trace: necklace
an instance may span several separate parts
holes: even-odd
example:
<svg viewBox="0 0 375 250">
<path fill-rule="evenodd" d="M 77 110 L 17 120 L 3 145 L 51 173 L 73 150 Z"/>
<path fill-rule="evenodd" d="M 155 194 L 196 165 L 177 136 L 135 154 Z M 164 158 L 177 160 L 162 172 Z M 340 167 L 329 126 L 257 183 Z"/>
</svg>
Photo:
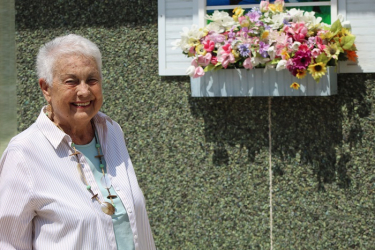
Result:
<svg viewBox="0 0 375 250">
<path fill-rule="evenodd" d="M 104 169 L 104 165 L 102 161 L 103 156 L 100 151 L 100 145 L 98 142 L 96 135 L 96 131 L 95 126 L 92 120 L 91 119 L 91 124 L 94 132 L 95 142 L 95 146 L 98 152 L 98 155 L 94 158 L 98 158 L 100 163 L 99 167 L 102 171 L 103 176 L 101 178 L 101 183 L 105 189 L 107 189 L 109 195 L 106 197 L 111 200 L 111 203 L 107 202 L 103 202 L 98 198 L 98 194 L 96 194 L 92 191 L 91 187 L 88 183 L 82 170 L 82 165 L 79 160 L 78 154 L 80 154 L 80 153 L 75 147 L 74 141 L 73 143 L 72 141 L 71 146 L 74 151 L 73 153 L 68 156 L 72 156 L 75 155 L 77 160 L 77 168 L 80 174 L 82 180 L 86 186 L 86 189 L 93 195 L 90 199 L 95 199 L 99 202 L 101 206 L 101 210 L 105 213 L 109 215 L 113 215 L 115 212 L 115 206 L 113 201 L 113 197 L 114 198 L 118 197 L 116 195 L 112 195 L 109 190 L 112 186 L 110 178 L 105 173 Z M 60 130 L 64 132 L 64 131 L 58 124 L 54 123 Z M 48 113 L 46 112 L 47 117 L 49 117 Z"/>
<path fill-rule="evenodd" d="M 104 188 L 108 190 L 108 194 L 107 198 L 111 200 L 111 203 L 107 202 L 103 202 L 99 200 L 98 195 L 93 192 L 90 185 L 88 185 L 88 183 L 82 170 L 82 166 L 80 163 L 78 155 L 80 152 L 76 150 L 74 142 L 71 143 L 71 147 L 73 148 L 74 152 L 69 156 L 75 155 L 78 163 L 77 168 L 85 185 L 86 185 L 86 189 L 93 195 L 91 199 L 96 199 L 100 204 L 103 212 L 109 215 L 113 215 L 115 212 L 115 206 L 113 200 L 113 199 L 117 197 L 116 195 L 112 195 L 109 190 L 112 186 L 111 181 L 108 175 L 105 174 L 104 167 L 105 167 L 103 163 L 102 158 L 104 155 L 101 154 L 100 149 L 100 145 L 97 138 L 95 126 L 92 120 L 91 123 L 94 133 L 95 142 L 95 146 L 98 152 L 98 155 L 94 158 L 98 158 L 100 163 L 99 166 L 102 172 L 102 176 L 100 180 L 101 183 Z"/>
</svg>

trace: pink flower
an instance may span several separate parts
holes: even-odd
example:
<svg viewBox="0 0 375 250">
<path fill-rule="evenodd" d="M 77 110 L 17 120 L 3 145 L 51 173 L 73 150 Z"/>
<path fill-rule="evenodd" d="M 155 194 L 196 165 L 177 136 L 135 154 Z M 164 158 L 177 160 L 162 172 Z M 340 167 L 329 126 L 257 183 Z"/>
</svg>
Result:
<svg viewBox="0 0 375 250">
<path fill-rule="evenodd" d="M 253 67 L 251 60 L 251 58 L 249 57 L 247 58 L 246 59 L 243 64 L 244 68 L 248 69 L 252 69 Z"/>
<path fill-rule="evenodd" d="M 311 53 L 310 51 L 306 52 L 301 51 L 297 51 L 293 59 L 293 66 L 297 69 L 306 69 L 309 64 L 310 64 L 311 60 Z"/>
<path fill-rule="evenodd" d="M 290 60 L 287 60 L 286 64 L 286 68 L 289 70 L 293 67 L 293 63 L 292 59 L 288 59 Z"/>
<path fill-rule="evenodd" d="M 195 52 L 195 48 L 193 45 L 191 48 L 190 46 L 189 53 L 190 54 L 195 55 L 196 51 Z"/>
<path fill-rule="evenodd" d="M 302 23 L 294 23 L 290 26 L 292 27 L 286 26 L 284 26 L 284 31 L 291 36 L 292 36 L 295 41 L 302 42 L 305 40 L 308 30 L 306 26 L 305 27 L 305 23 L 301 22 Z"/>
<path fill-rule="evenodd" d="M 307 44 L 301 44 L 298 49 L 299 51 L 309 53 L 310 51 L 310 50 Z"/>
<path fill-rule="evenodd" d="M 268 11 L 268 7 L 269 3 L 268 1 L 261 1 L 260 6 L 261 13 L 262 12 L 267 12 Z"/>
<path fill-rule="evenodd" d="M 242 17 L 238 17 L 238 22 L 240 23 L 241 27 L 249 27 L 250 23 L 247 17 L 248 16 L 240 16 Z"/>
<path fill-rule="evenodd" d="M 316 44 L 318 48 L 322 51 L 324 50 L 326 46 L 322 43 L 324 42 L 323 39 L 318 36 L 316 36 Z"/>
<path fill-rule="evenodd" d="M 223 34 L 214 33 L 209 35 L 208 34 L 208 38 L 215 43 L 220 43 L 224 42 L 226 38 L 225 37 Z"/>
<path fill-rule="evenodd" d="M 234 55 L 231 53 L 227 53 L 229 54 L 225 54 L 218 58 L 218 59 L 221 63 L 224 68 L 228 68 L 226 67 L 230 64 L 228 63 L 234 63 L 235 61 Z"/>
<path fill-rule="evenodd" d="M 198 67 L 198 64 L 196 59 L 195 58 L 191 61 L 191 65 L 195 67 Z"/>
<path fill-rule="evenodd" d="M 212 56 L 211 60 L 211 64 L 216 65 L 218 61 L 216 56 Z"/>
<path fill-rule="evenodd" d="M 232 53 L 232 49 L 230 43 L 226 44 L 220 48 L 219 49 L 217 55 L 217 59 L 222 65 L 226 69 L 229 64 L 230 63 L 234 63 L 235 61 L 234 55 Z"/>
<path fill-rule="evenodd" d="M 205 56 L 199 55 L 198 58 L 198 64 L 202 66 L 207 66 L 211 61 L 212 54 L 211 53 L 207 53 Z"/>
<path fill-rule="evenodd" d="M 314 50 L 313 48 L 311 55 L 312 53 L 312 57 L 316 58 L 321 54 L 321 50 L 319 48 L 315 48 Z"/>
<path fill-rule="evenodd" d="M 223 50 L 227 53 L 231 53 L 232 49 L 231 45 L 228 43 L 223 46 L 222 47 Z"/>
<path fill-rule="evenodd" d="M 208 52 L 209 52 L 213 51 L 215 47 L 215 43 L 214 42 L 210 40 L 206 40 L 203 44 L 204 44 L 204 49 Z"/>
<path fill-rule="evenodd" d="M 197 78 L 203 76 L 205 74 L 203 68 L 199 66 L 199 67 L 196 68 L 194 73 L 193 78 Z"/>
</svg>

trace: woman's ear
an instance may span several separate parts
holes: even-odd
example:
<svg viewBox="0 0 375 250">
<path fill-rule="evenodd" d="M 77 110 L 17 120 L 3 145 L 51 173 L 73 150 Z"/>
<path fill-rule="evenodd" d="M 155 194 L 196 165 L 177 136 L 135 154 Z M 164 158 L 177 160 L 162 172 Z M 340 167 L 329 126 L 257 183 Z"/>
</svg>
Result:
<svg viewBox="0 0 375 250">
<path fill-rule="evenodd" d="M 46 83 L 45 79 L 41 78 L 39 80 L 39 85 L 41 89 L 44 96 L 48 103 L 50 103 L 51 99 L 51 88 L 47 82 Z"/>
</svg>

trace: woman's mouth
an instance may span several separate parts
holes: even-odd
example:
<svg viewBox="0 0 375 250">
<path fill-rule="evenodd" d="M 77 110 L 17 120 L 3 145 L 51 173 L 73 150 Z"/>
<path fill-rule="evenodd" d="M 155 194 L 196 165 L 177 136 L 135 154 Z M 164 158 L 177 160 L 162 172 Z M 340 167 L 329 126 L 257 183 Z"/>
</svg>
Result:
<svg viewBox="0 0 375 250">
<path fill-rule="evenodd" d="M 77 107 L 85 107 L 90 105 L 91 103 L 91 101 L 87 101 L 89 102 L 85 102 L 73 103 L 72 104 Z"/>
</svg>

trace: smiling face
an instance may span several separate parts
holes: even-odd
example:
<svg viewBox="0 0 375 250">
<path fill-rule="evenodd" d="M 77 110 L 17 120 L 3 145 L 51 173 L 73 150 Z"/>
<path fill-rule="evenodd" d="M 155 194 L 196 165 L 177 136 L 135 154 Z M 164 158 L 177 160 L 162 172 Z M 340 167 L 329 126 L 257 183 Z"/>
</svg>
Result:
<svg viewBox="0 0 375 250">
<path fill-rule="evenodd" d="M 57 58 L 54 66 L 52 87 L 48 86 L 44 79 L 39 79 L 39 84 L 48 103 L 51 104 L 53 111 L 53 121 L 62 127 L 73 129 L 84 129 L 90 126 L 90 121 L 97 113 L 100 109 L 103 103 L 102 90 L 102 81 L 101 76 L 94 58 L 89 58 L 82 55 L 64 55 Z"/>
</svg>

